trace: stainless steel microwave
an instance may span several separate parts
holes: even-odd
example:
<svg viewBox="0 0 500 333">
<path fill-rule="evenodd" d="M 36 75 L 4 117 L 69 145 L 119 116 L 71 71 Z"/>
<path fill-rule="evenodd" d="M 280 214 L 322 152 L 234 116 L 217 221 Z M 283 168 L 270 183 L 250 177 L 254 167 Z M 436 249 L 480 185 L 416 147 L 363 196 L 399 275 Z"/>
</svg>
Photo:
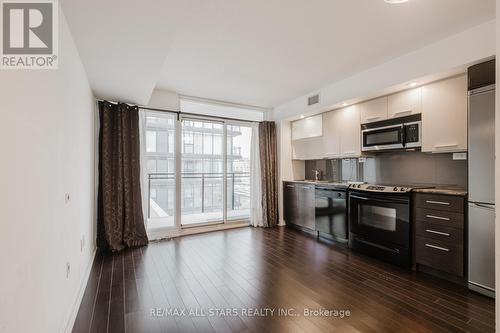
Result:
<svg viewBox="0 0 500 333">
<path fill-rule="evenodd" d="M 419 148 L 421 147 L 422 124 L 420 114 L 386 120 L 364 124 L 361 125 L 362 145 L 362 151 L 374 151 L 400 149 Z"/>
</svg>

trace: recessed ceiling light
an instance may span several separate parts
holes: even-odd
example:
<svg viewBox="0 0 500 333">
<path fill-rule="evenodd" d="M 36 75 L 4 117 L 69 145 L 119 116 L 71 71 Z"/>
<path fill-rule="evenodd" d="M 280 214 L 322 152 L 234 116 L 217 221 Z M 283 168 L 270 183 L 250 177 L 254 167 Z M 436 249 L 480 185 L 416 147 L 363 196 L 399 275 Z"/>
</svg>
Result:
<svg viewBox="0 0 500 333">
<path fill-rule="evenodd" d="M 391 4 L 399 4 L 404 3 L 410 1 L 408 0 L 384 0 L 386 3 Z"/>
<path fill-rule="evenodd" d="M 343 107 L 347 106 L 347 103 L 342 103 L 342 106 L 345 106 Z"/>
<path fill-rule="evenodd" d="M 304 115 L 300 115 L 301 120 L 302 119 L 306 117 Z"/>
<path fill-rule="evenodd" d="M 412 82 L 408 84 L 410 85 L 408 86 L 413 87 L 415 87 L 419 84 L 416 82 Z"/>
</svg>

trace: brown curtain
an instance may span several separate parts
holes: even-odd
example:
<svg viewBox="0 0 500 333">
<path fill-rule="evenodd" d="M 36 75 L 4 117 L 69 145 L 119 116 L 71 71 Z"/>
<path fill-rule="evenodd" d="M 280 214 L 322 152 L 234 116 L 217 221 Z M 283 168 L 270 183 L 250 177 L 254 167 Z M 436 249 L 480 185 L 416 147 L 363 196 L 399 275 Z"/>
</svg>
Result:
<svg viewBox="0 0 500 333">
<path fill-rule="evenodd" d="M 100 121 L 99 142 L 99 175 L 98 198 L 98 218 L 97 245 L 102 249 L 108 249 L 112 251 L 118 251 L 128 247 L 146 245 L 148 241 L 145 228 L 142 209 L 140 179 L 140 146 L 139 123 L 139 111 L 137 106 L 130 106 L 122 103 L 114 104 L 105 101 L 99 103 L 99 117 Z"/>
<path fill-rule="evenodd" d="M 263 216 L 263 227 L 272 227 L 278 225 L 278 187 L 277 164 L 277 143 L 276 126 L 274 122 L 265 121 L 259 124 L 259 141 L 262 181 L 262 194 Z"/>
</svg>

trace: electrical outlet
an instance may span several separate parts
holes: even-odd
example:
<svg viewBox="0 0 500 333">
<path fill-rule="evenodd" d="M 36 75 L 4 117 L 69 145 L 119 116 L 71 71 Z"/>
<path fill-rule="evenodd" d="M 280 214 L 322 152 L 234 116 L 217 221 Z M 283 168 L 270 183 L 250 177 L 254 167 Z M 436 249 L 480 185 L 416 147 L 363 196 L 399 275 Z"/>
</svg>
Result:
<svg viewBox="0 0 500 333">
<path fill-rule="evenodd" d="M 453 160 L 466 160 L 467 158 L 467 153 L 463 152 L 464 153 L 453 153 Z"/>
<path fill-rule="evenodd" d="M 65 193 L 65 204 L 68 204 L 70 201 L 70 195 L 69 193 Z"/>
<path fill-rule="evenodd" d="M 69 262 L 66 262 L 66 277 L 69 278 L 71 267 Z"/>
</svg>

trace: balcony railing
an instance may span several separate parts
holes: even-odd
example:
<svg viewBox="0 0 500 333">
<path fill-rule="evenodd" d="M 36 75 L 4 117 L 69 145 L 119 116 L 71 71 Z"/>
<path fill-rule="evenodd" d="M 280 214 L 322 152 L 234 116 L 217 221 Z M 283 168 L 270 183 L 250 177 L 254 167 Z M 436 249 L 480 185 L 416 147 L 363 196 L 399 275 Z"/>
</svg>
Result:
<svg viewBox="0 0 500 333">
<path fill-rule="evenodd" d="M 222 199 L 218 200 L 212 196 L 207 195 L 207 187 L 213 189 L 214 185 L 223 184 L 224 173 L 208 173 L 185 172 L 180 175 L 183 183 L 195 182 L 195 187 L 198 187 L 198 196 L 193 195 L 188 197 L 182 190 L 184 196 L 181 202 L 190 203 L 189 207 L 181 207 L 182 213 L 205 213 L 223 209 Z M 175 202 L 173 198 L 169 199 L 168 196 L 175 196 L 175 173 L 150 173 L 147 175 L 148 189 L 148 218 L 163 217 L 172 216 L 175 208 L 173 203 Z M 227 210 L 248 210 L 250 197 L 250 173 L 246 172 L 231 172 L 227 174 Z M 164 190 L 164 200 L 158 200 L 158 192 Z M 156 198 L 151 197 L 153 189 L 156 193 Z M 219 197 L 223 199 L 223 193 L 218 193 Z M 152 210 L 156 212 L 152 217 Z M 169 187 L 172 191 L 168 191 Z"/>
</svg>

